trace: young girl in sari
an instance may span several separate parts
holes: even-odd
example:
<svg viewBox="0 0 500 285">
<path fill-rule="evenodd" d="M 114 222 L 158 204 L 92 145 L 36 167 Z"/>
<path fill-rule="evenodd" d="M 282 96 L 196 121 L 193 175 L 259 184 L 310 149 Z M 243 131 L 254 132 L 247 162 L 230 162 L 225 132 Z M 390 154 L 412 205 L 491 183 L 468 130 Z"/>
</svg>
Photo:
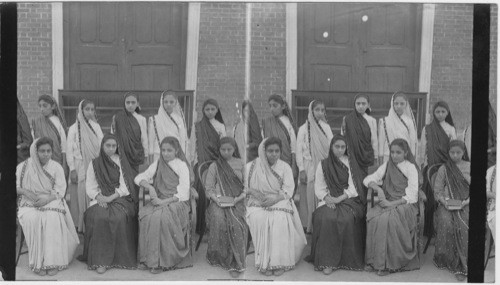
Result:
<svg viewBox="0 0 500 285">
<path fill-rule="evenodd" d="M 137 267 L 137 249 L 138 227 L 137 221 L 138 203 L 138 194 L 135 190 L 132 174 L 132 170 L 115 136 L 107 133 L 102 140 L 99 156 L 90 163 L 87 171 L 86 184 L 87 194 L 91 200 L 90 206 L 84 214 L 85 230 L 86 228 L 83 255 L 77 259 L 87 262 L 88 269 L 95 270 L 101 274 L 110 268 L 116 268 L 133 269 Z"/>
<path fill-rule="evenodd" d="M 399 91 L 394 93 L 391 100 L 391 107 L 389 111 L 388 116 L 379 120 L 379 131 L 378 138 L 379 142 L 378 145 L 379 149 L 378 153 L 379 157 L 379 165 L 387 161 L 390 155 L 389 146 L 394 139 L 399 138 L 406 140 L 410 148 L 411 154 L 417 157 L 417 137 L 416 122 L 407 97 L 404 92 Z"/>
<path fill-rule="evenodd" d="M 150 117 L 149 122 L 149 131 L 148 135 L 150 164 L 159 159 L 160 155 L 160 144 L 163 139 L 168 136 L 172 136 L 178 139 L 184 153 L 188 154 L 188 138 L 186 124 L 182 110 L 175 91 L 167 90 L 162 93 L 160 101 L 160 106 L 157 115 Z"/>
<path fill-rule="evenodd" d="M 262 136 L 260 127 L 257 115 L 252 105 L 249 100 L 244 100 L 242 106 L 242 113 L 241 120 L 235 125 L 233 133 L 234 133 L 234 138 L 237 142 L 238 148 L 241 152 L 243 162 L 247 163 L 255 159 L 258 155 L 258 146 L 262 140 Z"/>
<path fill-rule="evenodd" d="M 136 184 L 150 190 L 151 200 L 139 213 L 140 232 L 139 237 L 139 267 L 143 269 L 150 269 L 151 273 L 155 274 L 163 271 L 189 267 L 193 265 L 191 249 L 191 230 L 189 217 L 190 179 L 190 173 L 185 155 L 176 137 L 165 137 L 161 144 L 161 155 L 159 159 L 152 163 L 146 171 L 138 175 L 134 180 Z"/>
<path fill-rule="evenodd" d="M 203 163 L 207 161 L 214 161 L 219 158 L 219 152 L 220 138 L 225 137 L 226 135 L 226 130 L 219 106 L 216 100 L 212 99 L 207 99 L 204 103 L 202 107 L 203 116 L 201 120 L 195 124 L 191 137 L 191 152 L 190 159 L 192 159 L 191 165 L 194 165 L 194 170 L 197 175 L 198 172 L 198 167 Z M 201 178 L 196 175 L 195 186 L 199 197 L 197 205 L 197 215 L 196 232 L 199 234 L 204 233 L 206 228 L 205 217 L 205 213 L 207 205 L 207 201 L 201 180 Z"/>
<path fill-rule="evenodd" d="M 268 101 L 272 115 L 262 121 L 262 130 L 263 138 L 272 137 L 276 137 L 280 139 L 282 143 L 281 155 L 280 159 L 287 163 L 292 167 L 293 175 L 295 177 L 297 176 L 296 161 L 296 146 L 297 142 L 296 135 L 293 124 L 293 120 L 288 105 L 282 96 L 274 94 L 269 97 Z"/>
<path fill-rule="evenodd" d="M 248 234 L 248 227 L 245 220 L 245 208 L 244 201 L 246 194 L 243 183 L 244 167 L 244 163 L 239 157 L 239 151 L 235 140 L 229 137 L 225 137 L 220 140 L 220 157 L 214 162 L 210 166 L 207 173 L 205 189 L 207 197 L 213 201 L 207 209 L 208 225 L 210 229 L 208 242 L 207 257 L 208 263 L 214 266 L 219 266 L 229 271 L 232 277 L 238 277 L 240 273 L 244 271 L 246 267 L 246 250 Z M 229 197 L 233 199 L 233 206 L 223 206 L 219 200 L 225 198 Z"/>
<path fill-rule="evenodd" d="M 148 140 L 147 125 L 145 117 L 137 113 L 140 109 L 138 105 L 138 98 L 135 93 L 127 92 L 124 96 L 124 109 L 113 116 L 111 128 L 111 133 L 116 135 L 118 142 L 122 147 L 126 157 L 129 163 L 132 168 L 134 177 L 139 173 L 139 166 L 143 164 L 148 157 Z"/>
<path fill-rule="evenodd" d="M 18 212 L 18 218 L 26 239 L 28 250 L 29 266 L 33 271 L 42 276 L 48 274 L 53 276 L 60 270 L 65 269 L 72 260 L 79 241 L 68 207 L 64 198 L 66 189 L 66 180 L 61 165 L 51 159 L 53 142 L 51 138 L 43 137 L 34 141 L 30 148 L 30 157 L 16 167 L 16 178 L 17 194 L 21 196 Z"/>
<path fill-rule="evenodd" d="M 422 132 L 420 148 L 421 160 L 421 164 L 423 167 L 423 173 L 427 174 L 423 176 L 423 190 L 428 198 L 425 204 L 425 218 L 424 235 L 432 239 L 431 235 L 434 231 L 433 219 L 435 206 L 434 194 L 428 178 L 437 171 L 437 167 L 432 168 L 433 172 L 427 175 L 428 168 L 436 164 L 442 164 L 448 160 L 449 141 L 457 138 L 456 132 L 450 110 L 448 104 L 443 101 L 439 101 L 434 106 L 432 111 L 433 119 L 431 123 L 425 126 Z"/>
<path fill-rule="evenodd" d="M 41 95 L 38 100 L 38 106 L 42 114 L 32 120 L 33 136 L 34 138 L 47 137 L 51 138 L 54 142 L 54 146 L 52 154 L 52 159 L 62 165 L 66 172 L 66 157 L 65 155 L 67 143 L 66 138 L 66 133 L 67 127 L 64 119 L 60 111 L 57 103 L 51 95 Z"/>
<path fill-rule="evenodd" d="M 438 170 L 434 186 L 434 193 L 435 199 L 439 204 L 434 215 L 436 232 L 435 251 L 433 260 L 436 266 L 441 269 L 447 269 L 454 274 L 458 281 L 462 281 L 466 278 L 467 272 L 469 209 L 470 166 L 470 162 L 463 160 L 465 149 L 465 144 L 459 140 L 454 140 L 449 143 L 448 160 Z M 457 200 L 461 203 L 458 209 L 450 209 L 451 200 Z"/>
<path fill-rule="evenodd" d="M 380 201 L 373 207 L 368 209 L 367 216 L 366 252 L 365 259 L 367 271 L 376 270 L 379 276 L 384 276 L 392 272 L 417 269 L 420 267 L 417 243 L 418 239 L 417 232 L 418 194 L 419 172 L 407 141 L 399 138 L 392 141 L 390 148 L 390 159 L 386 161 L 372 174 L 366 177 L 363 182 L 365 186 L 369 187 L 376 191 Z"/>
<path fill-rule="evenodd" d="M 259 147 L 259 157 L 245 166 L 245 183 L 247 187 L 247 192 L 250 196 L 247 203 L 246 219 L 254 242 L 255 254 L 255 265 L 259 271 L 267 276 L 273 275 L 280 276 L 286 271 L 293 269 L 300 258 L 307 243 L 296 207 L 291 198 L 294 190 L 294 183 L 292 171 L 290 165 L 280 159 L 282 146 L 279 138 L 271 137 L 263 140 Z"/>
<path fill-rule="evenodd" d="M 33 136 L 32 138 L 31 130 L 28 119 L 18 99 L 17 100 L 17 162 L 18 164 L 23 161 L 29 158 L 29 150 L 31 145 L 33 141 Z"/>
<path fill-rule="evenodd" d="M 316 171 L 315 190 L 317 198 L 321 201 L 314 213 L 313 224 L 314 228 L 312 237 L 311 254 L 305 260 L 313 263 L 315 270 L 322 271 L 327 275 L 337 269 L 358 270 L 364 270 L 364 249 L 366 194 L 362 182 L 362 173 L 351 151 L 347 151 L 346 140 L 342 135 L 335 135 L 331 141 L 328 157 L 321 161 Z"/>
<path fill-rule="evenodd" d="M 314 185 L 316 169 L 319 163 L 328 156 L 328 148 L 333 135 L 330 127 L 326 121 L 325 112 L 325 107 L 324 103 L 318 100 L 313 100 L 309 105 L 309 109 L 307 121 L 299 128 L 297 139 L 296 155 L 299 174 L 299 184 L 298 189 L 300 198 L 299 203 L 299 214 L 303 226 L 307 232 L 312 233 L 312 215 L 318 203 L 314 194 Z"/>
<path fill-rule="evenodd" d="M 368 168 L 373 165 L 377 165 L 378 153 L 378 147 L 377 126 L 376 121 L 370 114 L 369 96 L 360 92 L 354 99 L 354 105 L 355 109 L 349 114 L 344 117 L 341 130 L 341 134 L 344 135 L 347 143 L 350 147 L 354 156 L 365 176 L 368 174 Z"/>
<path fill-rule="evenodd" d="M 67 146 L 67 150 L 66 154 L 68 166 L 70 171 L 70 183 L 67 190 L 70 191 L 71 211 L 76 227 L 79 232 L 84 232 L 84 213 L 89 205 L 90 201 L 86 193 L 86 173 L 90 162 L 99 155 L 100 146 L 103 135 L 100 125 L 96 122 L 95 111 L 95 104 L 89 100 L 83 100 L 79 103 L 76 122 L 70 128 L 68 132 Z"/>
</svg>

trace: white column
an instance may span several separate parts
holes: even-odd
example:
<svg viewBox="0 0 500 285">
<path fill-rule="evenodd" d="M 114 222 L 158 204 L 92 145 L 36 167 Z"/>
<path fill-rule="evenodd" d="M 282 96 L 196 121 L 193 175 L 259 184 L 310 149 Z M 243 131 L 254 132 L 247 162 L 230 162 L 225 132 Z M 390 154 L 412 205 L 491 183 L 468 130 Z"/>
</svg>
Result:
<svg viewBox="0 0 500 285">
<path fill-rule="evenodd" d="M 297 3 L 287 3 L 286 6 L 286 98 L 290 107 L 292 100 L 292 95 L 291 90 L 297 89 L 297 51 L 298 47 L 297 14 Z"/>
<path fill-rule="evenodd" d="M 188 8 L 188 16 L 187 39 L 186 65 L 185 88 L 187 90 L 193 90 L 194 92 L 193 100 L 192 129 L 194 128 L 194 123 L 196 120 L 196 109 L 197 91 L 196 93 L 197 85 L 198 57 L 199 40 L 200 18 L 201 3 L 190 2 Z"/>
<path fill-rule="evenodd" d="M 55 2 L 51 4 L 52 8 L 52 75 L 52 95 L 58 103 L 59 97 L 58 90 L 64 88 L 64 67 L 63 34 L 63 4 L 60 2 Z"/>
<path fill-rule="evenodd" d="M 431 75 L 432 67 L 433 43 L 433 35 L 435 12 L 435 4 L 423 4 L 422 22 L 421 45 L 420 67 L 419 76 L 419 92 L 427 92 L 426 119 L 426 123 L 429 123 L 431 117 L 429 112 L 430 104 Z"/>
<path fill-rule="evenodd" d="M 250 99 L 251 77 L 251 23 L 252 7 L 252 3 L 247 3 L 246 6 L 246 24 L 245 28 L 246 32 L 246 39 L 245 62 L 245 100 L 246 100 Z"/>
</svg>

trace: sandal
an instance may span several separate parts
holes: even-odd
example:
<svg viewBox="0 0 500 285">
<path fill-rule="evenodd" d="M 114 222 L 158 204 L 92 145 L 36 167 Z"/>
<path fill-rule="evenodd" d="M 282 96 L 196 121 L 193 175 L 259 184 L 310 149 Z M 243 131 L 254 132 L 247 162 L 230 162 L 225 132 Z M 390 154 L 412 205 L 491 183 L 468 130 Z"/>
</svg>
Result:
<svg viewBox="0 0 500 285">
<path fill-rule="evenodd" d="M 332 274 L 334 270 L 331 268 L 325 268 L 324 270 L 323 268 L 323 272 L 325 275 L 329 275 Z"/>
<path fill-rule="evenodd" d="M 51 269 L 47 271 L 47 273 L 49 276 L 53 276 L 57 274 L 58 273 L 58 269 L 56 268 L 52 269 Z"/>
<path fill-rule="evenodd" d="M 281 276 L 285 271 L 282 269 L 277 270 L 273 271 L 274 276 Z"/>
<path fill-rule="evenodd" d="M 104 267 L 100 267 L 96 269 L 97 273 L 102 274 L 106 272 L 107 270 L 108 269 Z"/>
<path fill-rule="evenodd" d="M 41 276 L 45 276 L 47 274 L 46 270 L 41 270 L 38 272 L 36 273 Z"/>
</svg>

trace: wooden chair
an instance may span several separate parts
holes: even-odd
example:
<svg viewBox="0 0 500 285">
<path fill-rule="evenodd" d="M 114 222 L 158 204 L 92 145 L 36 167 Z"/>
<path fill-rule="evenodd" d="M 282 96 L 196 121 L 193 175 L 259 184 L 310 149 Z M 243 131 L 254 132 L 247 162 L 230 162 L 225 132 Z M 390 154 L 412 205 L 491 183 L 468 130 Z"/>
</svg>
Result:
<svg viewBox="0 0 500 285">
<path fill-rule="evenodd" d="M 436 177 L 437 175 L 437 171 L 442 164 L 435 164 L 427 168 L 427 170 L 426 175 L 431 187 L 432 193 L 434 193 L 434 189 Z M 435 233 L 434 227 L 431 233 L 427 240 L 423 253 L 425 254 Z M 431 205 L 432 209 L 432 215 L 429 214 L 429 216 L 425 218 L 433 218 L 433 214 L 438 205 L 437 206 L 437 202 L 433 204 L 435 205 Z"/>
</svg>

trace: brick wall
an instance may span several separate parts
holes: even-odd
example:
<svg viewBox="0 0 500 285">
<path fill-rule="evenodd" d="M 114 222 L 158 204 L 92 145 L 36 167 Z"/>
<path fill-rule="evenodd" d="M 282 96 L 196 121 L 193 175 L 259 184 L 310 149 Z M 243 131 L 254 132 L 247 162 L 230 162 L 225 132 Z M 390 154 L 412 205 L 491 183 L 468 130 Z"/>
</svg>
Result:
<svg viewBox="0 0 500 285">
<path fill-rule="evenodd" d="M 497 89 L 496 91 L 497 83 L 497 50 L 498 46 L 497 44 L 498 36 L 497 38 L 498 26 L 498 5 L 491 5 L 491 9 L 490 32 L 490 81 L 489 88 L 490 90 L 489 95 L 490 101 L 494 108 L 497 112 Z"/>
<path fill-rule="evenodd" d="M 237 117 L 235 104 L 239 102 L 240 106 L 245 94 L 245 29 L 246 15 L 245 4 L 235 3 L 201 3 L 198 69 L 197 94 L 196 108 L 198 115 L 198 120 L 202 117 L 201 108 L 204 101 L 208 98 L 213 98 L 217 100 L 220 106 L 228 131 L 231 130 Z"/>
<path fill-rule="evenodd" d="M 250 97 L 259 118 L 261 119 L 269 116 L 267 98 L 274 93 L 278 93 L 285 96 L 286 72 L 286 3 L 252 3 L 252 9 L 251 57 L 251 88 Z"/>
<path fill-rule="evenodd" d="M 460 133 L 470 121 L 471 116 L 472 72 L 472 47 L 473 25 L 473 4 L 436 4 L 434 30 L 433 54 L 432 65 L 431 92 L 430 98 L 431 108 L 434 103 L 440 100 L 448 101 L 457 130 Z"/>
<path fill-rule="evenodd" d="M 18 6 L 18 68 L 17 72 L 18 80 L 18 97 L 30 120 L 35 115 L 38 113 L 37 100 L 38 96 L 45 93 L 52 94 L 52 60 L 51 3 L 20 3 Z"/>
</svg>

